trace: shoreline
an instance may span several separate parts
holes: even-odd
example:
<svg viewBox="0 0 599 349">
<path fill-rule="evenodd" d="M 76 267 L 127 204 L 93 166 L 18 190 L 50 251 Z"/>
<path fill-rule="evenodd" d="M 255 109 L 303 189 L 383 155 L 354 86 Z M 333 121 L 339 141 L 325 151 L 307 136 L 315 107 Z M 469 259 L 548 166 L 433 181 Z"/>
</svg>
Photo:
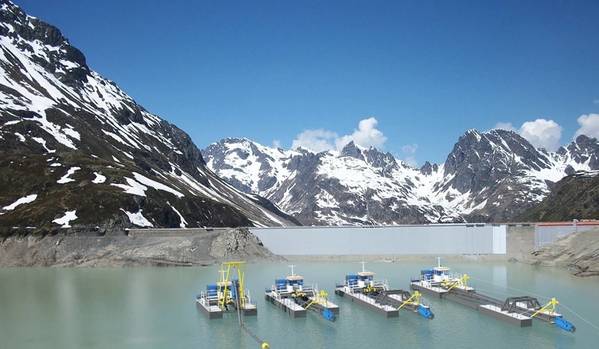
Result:
<svg viewBox="0 0 599 349">
<path fill-rule="evenodd" d="M 40 236 L 36 235 L 14 235 L 0 240 L 0 267 L 144 267 L 211 266 L 227 260 L 244 260 L 248 262 L 277 262 L 281 261 L 319 263 L 354 262 L 367 261 L 371 262 L 398 263 L 405 261 L 421 261 L 434 265 L 438 256 L 445 262 L 509 262 L 563 269 L 578 277 L 599 276 L 599 229 L 569 234 L 553 243 L 535 250 L 531 238 L 534 232 L 529 228 L 508 232 L 508 247 L 505 254 L 348 254 L 309 254 L 275 255 L 248 228 L 180 230 L 174 234 L 154 233 L 133 230 L 129 233 L 100 235 L 91 232 Z"/>
<path fill-rule="evenodd" d="M 249 230 L 241 228 L 205 232 L 205 234 L 189 236 L 143 236 L 109 235 L 102 236 L 61 234 L 42 236 L 13 236 L 0 240 L 0 267 L 125 267 L 148 266 L 192 266 L 211 265 L 227 259 L 264 260 L 280 260 L 281 258 L 271 253 Z"/>
</svg>

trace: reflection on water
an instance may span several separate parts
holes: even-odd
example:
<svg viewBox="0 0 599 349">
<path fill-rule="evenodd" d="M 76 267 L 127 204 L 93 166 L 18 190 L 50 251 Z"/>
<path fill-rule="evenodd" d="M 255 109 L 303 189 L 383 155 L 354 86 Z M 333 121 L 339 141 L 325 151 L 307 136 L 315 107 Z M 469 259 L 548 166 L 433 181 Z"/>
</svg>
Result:
<svg viewBox="0 0 599 349">
<path fill-rule="evenodd" d="M 506 288 L 507 286 L 507 270 L 505 266 L 503 265 L 495 265 L 491 267 L 492 269 L 492 283 L 502 288 Z"/>
<path fill-rule="evenodd" d="M 194 296 L 217 278 L 217 266 L 201 268 L 73 269 L 0 269 L 0 348 L 257 348 L 256 342 L 240 331 L 234 313 L 220 320 L 208 320 L 194 306 Z M 499 321 L 457 304 L 435 299 L 424 299 L 431 305 L 436 316 L 433 321 L 403 311 L 399 318 L 387 319 L 345 299 L 335 297 L 332 288 L 346 274 L 361 269 L 359 263 L 297 263 L 296 271 L 305 277 L 307 283 L 317 283 L 319 287 L 328 289 L 330 296 L 342 307 L 338 320 L 332 324 L 310 312 L 307 318 L 292 319 L 285 313 L 264 301 L 261 292 L 277 278 L 289 272 L 286 264 L 249 264 L 246 272 L 247 284 L 259 308 L 258 317 L 248 317 L 245 322 L 251 330 L 270 342 L 272 348 L 353 348 L 357 347 L 478 348 L 485 342 L 485 349 L 512 347 L 592 348 L 599 337 L 597 331 L 562 308 L 562 312 L 578 327 L 575 334 L 566 333 L 544 323 L 536 322 L 532 328 L 519 328 Z M 577 279 L 560 270 L 538 268 L 515 263 L 489 263 L 468 262 L 451 265 L 456 272 L 465 272 L 472 276 L 471 285 L 501 299 L 509 295 L 536 294 L 545 297 L 554 296 L 595 324 L 599 323 L 599 307 L 596 301 L 596 291 L 599 279 Z M 367 268 L 377 273 L 377 278 L 387 279 L 392 287 L 407 289 L 410 277 L 429 265 L 411 261 L 394 263 L 368 263 Z"/>
</svg>

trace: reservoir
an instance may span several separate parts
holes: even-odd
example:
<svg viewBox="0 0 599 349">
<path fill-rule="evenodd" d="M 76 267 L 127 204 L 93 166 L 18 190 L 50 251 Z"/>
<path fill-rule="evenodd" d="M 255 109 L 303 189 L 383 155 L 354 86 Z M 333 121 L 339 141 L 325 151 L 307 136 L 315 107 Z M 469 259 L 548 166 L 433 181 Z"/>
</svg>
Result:
<svg viewBox="0 0 599 349">
<path fill-rule="evenodd" d="M 246 283 L 253 301 L 258 305 L 258 317 L 246 317 L 246 326 L 259 336 L 269 342 L 272 348 L 454 348 L 593 348 L 599 340 L 599 304 L 597 294 L 599 278 L 577 278 L 562 270 L 530 266 L 518 263 L 461 261 L 445 263 L 456 272 L 470 274 L 470 284 L 480 292 L 501 299 L 511 296 L 533 295 L 543 304 L 552 296 L 561 301 L 557 310 L 578 327 L 575 333 L 568 333 L 546 323 L 535 321 L 532 327 L 522 328 L 498 320 L 456 303 L 427 297 L 422 300 L 430 305 L 436 317 L 430 320 L 402 311 L 399 317 L 388 319 L 366 308 L 333 294 L 335 283 L 343 280 L 345 274 L 356 272 L 362 267 L 359 262 L 308 262 L 294 261 L 296 273 L 303 275 L 307 283 L 316 283 L 319 288 L 328 290 L 330 299 L 341 307 L 336 322 L 329 322 L 310 312 L 306 318 L 293 318 L 264 300 L 264 289 L 271 286 L 276 278 L 289 274 L 288 262 L 248 264 L 246 268 Z M 195 306 L 195 296 L 217 280 L 219 266 L 185 268 L 116 268 L 112 269 L 10 268 L 0 269 L 0 348 L 259 348 L 251 337 L 240 331 L 235 314 L 225 314 L 223 319 L 208 320 Z M 434 265 L 436 261 L 423 259 L 392 262 L 368 262 L 365 268 L 376 273 L 376 279 L 387 280 L 392 288 L 409 289 L 410 278 L 418 275 L 420 270 Z"/>
</svg>

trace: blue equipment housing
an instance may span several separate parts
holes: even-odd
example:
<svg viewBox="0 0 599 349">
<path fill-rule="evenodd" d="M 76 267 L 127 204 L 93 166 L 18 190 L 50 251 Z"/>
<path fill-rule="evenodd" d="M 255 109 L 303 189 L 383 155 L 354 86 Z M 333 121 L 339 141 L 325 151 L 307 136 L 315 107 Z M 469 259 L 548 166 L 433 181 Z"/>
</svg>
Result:
<svg viewBox="0 0 599 349">
<path fill-rule="evenodd" d="M 570 332 L 574 332 L 576 331 L 576 327 L 570 322 L 562 317 L 563 316 L 559 316 L 555 318 L 555 325 L 560 328 L 566 331 Z"/>
<path fill-rule="evenodd" d="M 418 307 L 418 313 L 422 316 L 428 319 L 434 319 L 434 315 L 430 309 L 431 308 L 424 307 L 421 303 Z"/>
<path fill-rule="evenodd" d="M 334 312 L 327 308 L 326 308 L 322 310 L 322 316 L 327 320 L 331 321 L 335 321 L 336 320 L 336 316 L 335 316 Z"/>
</svg>

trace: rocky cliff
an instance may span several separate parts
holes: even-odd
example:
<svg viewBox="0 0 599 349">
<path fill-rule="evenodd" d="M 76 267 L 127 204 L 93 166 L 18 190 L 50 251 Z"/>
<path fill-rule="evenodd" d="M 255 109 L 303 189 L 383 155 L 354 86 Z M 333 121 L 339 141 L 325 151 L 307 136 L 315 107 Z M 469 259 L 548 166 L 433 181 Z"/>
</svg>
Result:
<svg viewBox="0 0 599 349">
<path fill-rule="evenodd" d="M 251 261 L 280 259 L 263 246 L 259 239 L 245 228 L 217 229 L 209 231 L 189 229 L 183 234 L 166 233 L 162 234 L 149 233 L 129 236 L 123 235 L 113 235 L 99 236 L 92 234 L 60 234 L 43 236 L 29 235 L 16 235 L 0 240 L 0 267 L 45 266 L 75 267 L 152 266 L 185 266 L 208 265 L 227 260 L 242 260 Z"/>
<path fill-rule="evenodd" d="M 587 231 L 570 234 L 552 244 L 535 251 L 524 261 L 534 264 L 546 266 L 555 266 L 569 269 L 574 275 L 581 276 L 595 276 L 599 275 L 599 229 Z"/>
</svg>

